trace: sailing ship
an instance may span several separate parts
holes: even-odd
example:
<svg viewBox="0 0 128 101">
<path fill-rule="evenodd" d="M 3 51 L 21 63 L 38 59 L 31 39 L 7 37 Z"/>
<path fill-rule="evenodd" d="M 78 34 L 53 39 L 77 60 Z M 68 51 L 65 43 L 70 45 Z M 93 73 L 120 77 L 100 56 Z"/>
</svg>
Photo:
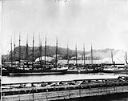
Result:
<svg viewBox="0 0 128 101">
<path fill-rule="evenodd" d="M 108 73 L 123 73 L 128 72 L 127 63 L 127 53 L 125 53 L 125 62 L 126 64 L 121 67 L 116 64 L 113 57 L 113 52 L 111 50 L 111 65 L 110 66 L 106 66 L 103 70 L 103 72 Z M 119 65 L 120 65 L 120 64 L 119 63 Z"/>
<path fill-rule="evenodd" d="M 101 71 L 101 67 L 100 69 L 99 65 L 95 64 L 93 64 L 93 53 L 92 44 L 91 47 L 90 56 L 91 60 L 90 58 L 90 64 L 85 64 L 85 46 L 83 46 L 83 64 L 79 64 L 78 61 L 77 44 L 75 47 L 75 61 L 74 59 L 75 63 L 72 67 L 74 69 L 69 69 L 67 72 L 67 73 L 72 74 L 76 74 L 77 73 L 81 74 L 90 73 L 97 73 Z"/>
<path fill-rule="evenodd" d="M 125 69 L 128 69 L 128 65 L 127 58 L 127 52 L 125 52 L 125 67 L 124 65 Z"/>
<path fill-rule="evenodd" d="M 39 49 L 39 61 L 37 62 L 35 62 L 34 51 L 35 51 L 34 48 L 34 35 L 33 38 L 33 42 L 32 55 L 32 59 L 33 57 L 32 61 L 29 61 L 28 56 L 29 58 L 28 53 L 28 40 L 27 38 L 26 45 L 26 51 L 25 60 L 21 60 L 21 48 L 20 41 L 21 43 L 20 34 L 19 36 L 19 59 L 18 63 L 16 63 L 13 61 L 12 54 L 12 40 L 11 43 L 11 52 L 10 50 L 11 58 L 11 64 L 9 65 L 5 65 L 4 68 L 8 71 L 9 75 L 33 75 L 31 74 L 39 75 L 46 74 L 44 75 L 57 74 L 61 74 L 66 73 L 66 72 L 68 69 L 68 67 L 64 66 L 58 65 L 58 55 L 57 57 L 58 51 L 58 40 L 56 40 L 56 55 L 55 64 L 47 64 L 47 59 L 46 61 L 47 53 L 46 38 L 45 39 L 45 53 L 44 57 L 45 55 L 45 60 L 42 60 L 42 44 L 40 40 L 38 41 L 40 41 L 39 44 L 40 44 Z"/>
</svg>

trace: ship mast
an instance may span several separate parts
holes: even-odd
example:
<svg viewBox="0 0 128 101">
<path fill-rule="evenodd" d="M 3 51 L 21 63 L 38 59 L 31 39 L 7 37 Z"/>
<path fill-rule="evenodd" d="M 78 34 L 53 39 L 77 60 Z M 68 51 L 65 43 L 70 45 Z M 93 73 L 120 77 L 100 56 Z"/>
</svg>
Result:
<svg viewBox="0 0 128 101">
<path fill-rule="evenodd" d="M 83 45 L 83 52 L 84 64 L 84 69 L 85 67 L 85 45 Z"/>
<path fill-rule="evenodd" d="M 33 44 L 32 55 L 33 55 L 32 58 L 32 70 L 34 67 L 34 33 L 33 35 Z"/>
<path fill-rule="evenodd" d="M 45 36 L 45 67 L 46 65 L 46 60 L 47 52 L 46 54 L 47 48 L 46 50 L 47 46 L 47 40 Z"/>
<path fill-rule="evenodd" d="M 11 68 L 12 66 L 12 37 L 11 39 Z"/>
<path fill-rule="evenodd" d="M 14 57 L 13 57 L 15 62 L 16 59 L 15 54 L 16 51 L 15 50 L 15 34 L 14 36 Z"/>
<path fill-rule="evenodd" d="M 77 65 L 77 44 L 75 48 L 76 52 L 76 67 L 78 70 Z"/>
<path fill-rule="evenodd" d="M 40 35 L 39 38 L 39 56 L 40 66 L 42 69 L 42 44 L 40 39 Z"/>
<path fill-rule="evenodd" d="M 27 65 L 28 68 L 28 35 L 27 35 L 26 48 L 26 58 L 25 56 Z"/>
<path fill-rule="evenodd" d="M 69 67 L 69 52 L 68 43 L 67 45 L 67 59 L 68 69 Z"/>
<path fill-rule="evenodd" d="M 111 50 L 111 57 L 112 61 L 111 59 L 113 65 L 114 63 L 113 56 L 113 52 Z"/>
<path fill-rule="evenodd" d="M 93 67 L 93 49 L 91 44 L 91 64 Z"/>
<path fill-rule="evenodd" d="M 19 67 L 20 69 L 20 65 L 21 55 L 21 51 L 20 40 L 21 42 L 20 37 L 20 33 L 19 35 Z"/>
<path fill-rule="evenodd" d="M 128 64 L 127 61 L 127 52 L 125 52 L 125 60 L 126 64 Z"/>
<path fill-rule="evenodd" d="M 58 64 L 58 55 L 57 57 L 58 51 L 58 39 L 56 39 L 56 53 L 55 66 L 57 70 Z"/>
</svg>

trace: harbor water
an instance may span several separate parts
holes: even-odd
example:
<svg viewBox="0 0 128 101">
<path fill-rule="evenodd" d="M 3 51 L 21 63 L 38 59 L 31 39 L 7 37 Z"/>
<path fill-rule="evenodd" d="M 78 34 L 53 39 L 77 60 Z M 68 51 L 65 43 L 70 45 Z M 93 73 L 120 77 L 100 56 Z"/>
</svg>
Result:
<svg viewBox="0 0 128 101">
<path fill-rule="evenodd" d="M 86 79 L 100 79 L 98 78 L 102 79 L 115 78 L 116 78 L 120 76 L 126 76 L 126 74 L 121 74 L 105 73 L 97 73 L 91 74 L 92 73 L 88 74 L 73 74 L 57 75 L 39 75 L 33 76 L 35 75 L 31 76 L 3 76 L 2 79 L 2 84 L 13 83 L 17 83 L 32 82 L 36 82 L 51 81 L 64 81 L 71 80 Z M 98 101 L 128 101 L 128 93 L 126 96 L 126 94 L 124 95 L 120 95 L 116 96 L 114 95 L 110 97 L 97 97 L 93 99 L 87 99 L 86 101 L 95 101 L 93 100 Z M 80 99 L 74 99 L 70 101 L 85 101 L 85 99 L 87 98 L 82 98 Z"/>
<path fill-rule="evenodd" d="M 91 73 L 87 74 L 71 74 L 55 75 L 41 75 L 25 76 L 3 76 L 2 79 L 2 84 L 13 83 L 18 83 L 33 82 L 41 82 L 45 81 L 43 82 L 48 81 L 65 81 L 72 80 L 87 79 L 105 79 L 112 78 L 116 78 L 120 76 L 124 76 L 127 74 L 122 74 L 106 73 Z"/>
</svg>

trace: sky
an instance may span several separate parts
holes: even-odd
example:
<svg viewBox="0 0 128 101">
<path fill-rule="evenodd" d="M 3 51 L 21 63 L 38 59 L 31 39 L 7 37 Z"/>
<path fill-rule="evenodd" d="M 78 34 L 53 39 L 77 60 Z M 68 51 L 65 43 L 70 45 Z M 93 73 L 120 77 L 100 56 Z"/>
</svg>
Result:
<svg viewBox="0 0 128 101">
<path fill-rule="evenodd" d="M 119 49 L 123 50 L 128 51 L 128 0 L 4 0 L 2 1 L 4 2 L 0 1 L 1 5 L 0 4 L 1 21 L 1 29 L 0 46 L 2 47 L 0 51 L 1 54 L 7 54 L 10 49 L 10 45 L 11 37 L 18 47 L 18 39 L 19 33 L 21 36 L 21 45 L 25 45 L 27 37 L 28 35 L 28 41 L 30 46 L 32 46 L 32 38 L 34 33 L 35 41 L 35 46 L 39 46 L 39 37 L 42 41 L 42 44 L 44 44 L 45 35 L 47 38 L 47 44 L 50 45 L 54 45 L 55 47 L 56 39 L 57 37 L 60 48 L 61 47 L 67 47 L 67 43 L 70 49 L 75 49 L 75 45 L 77 44 L 78 50 L 82 50 L 83 44 L 85 44 L 85 46 L 86 50 L 90 50 L 91 45 L 92 43 L 93 48 L 96 49 L 101 49 L 108 48 Z"/>
</svg>

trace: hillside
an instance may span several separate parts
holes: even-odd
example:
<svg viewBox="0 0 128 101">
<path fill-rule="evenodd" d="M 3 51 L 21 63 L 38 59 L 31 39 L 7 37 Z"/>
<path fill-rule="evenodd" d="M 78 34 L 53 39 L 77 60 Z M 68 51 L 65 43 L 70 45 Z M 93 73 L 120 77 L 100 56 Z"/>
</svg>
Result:
<svg viewBox="0 0 128 101">
<path fill-rule="evenodd" d="M 103 49 L 93 50 L 93 56 L 94 60 L 101 60 L 101 61 L 106 63 L 109 62 L 110 64 L 111 60 L 111 50 L 113 53 L 113 57 L 115 62 L 119 63 L 120 62 L 124 62 L 124 58 L 125 52 L 121 50 L 117 50 L 106 48 L 107 49 Z M 51 57 L 56 54 L 56 47 L 54 46 L 47 46 L 47 56 L 51 56 Z M 67 50 L 68 49 L 64 48 L 59 47 L 58 49 L 58 53 L 62 58 L 63 59 L 67 59 Z M 25 58 L 26 52 L 26 48 L 25 46 L 21 46 L 21 59 L 24 60 Z M 31 60 L 32 60 L 32 47 L 28 47 L 28 59 Z M 34 47 L 35 51 L 34 50 L 35 59 L 39 57 L 39 47 Z M 19 56 L 19 47 L 16 47 L 15 50 L 15 60 L 18 60 Z M 69 55 L 70 59 L 71 57 L 75 57 L 75 50 L 73 50 L 69 49 Z M 10 52 L 8 55 L 4 55 L 2 56 L 5 61 L 10 61 Z M 90 51 L 86 51 L 86 58 L 90 59 Z M 78 51 L 78 58 L 82 58 L 82 51 Z M 42 55 L 43 57 L 45 53 L 44 52 L 44 47 L 42 47 Z M 14 56 L 14 49 L 13 51 L 13 58 Z"/>
</svg>

